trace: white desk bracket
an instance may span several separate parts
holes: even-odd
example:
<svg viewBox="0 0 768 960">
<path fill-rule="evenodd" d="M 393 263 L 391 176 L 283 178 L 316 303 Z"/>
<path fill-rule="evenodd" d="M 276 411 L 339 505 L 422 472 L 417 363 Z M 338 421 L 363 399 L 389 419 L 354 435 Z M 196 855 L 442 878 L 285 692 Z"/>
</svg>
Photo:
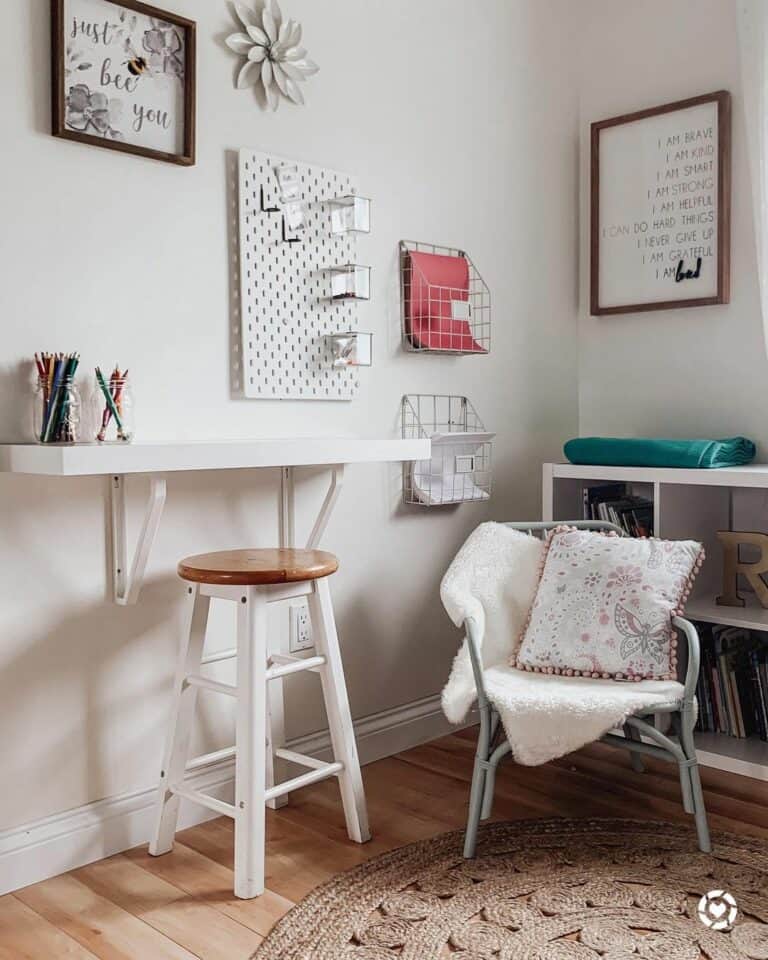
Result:
<svg viewBox="0 0 768 960">
<path fill-rule="evenodd" d="M 280 518 L 279 531 L 280 547 L 289 548 L 295 546 L 295 490 L 294 467 L 282 467 L 280 474 L 281 481 L 280 486 Z"/>
<path fill-rule="evenodd" d="M 281 472 L 280 503 L 280 547 L 295 547 L 295 467 L 282 467 Z M 306 549 L 317 549 L 342 490 L 344 475 L 344 464 L 333 464 L 331 468 L 331 479 L 328 491 L 319 511 L 306 545 Z"/>
<path fill-rule="evenodd" d="M 331 480 L 328 491 L 319 512 L 307 543 L 307 549 L 316 549 L 319 545 L 342 489 L 344 477 L 344 464 L 337 464 L 332 467 Z"/>
<path fill-rule="evenodd" d="M 136 603 L 140 592 L 149 555 L 157 533 L 166 498 L 166 478 L 150 475 L 150 492 L 145 508 L 144 518 L 131 565 L 128 570 L 126 533 L 125 480 L 124 475 L 114 475 L 109 478 L 110 488 L 113 593 L 115 602 L 120 605 L 132 605 Z"/>
</svg>

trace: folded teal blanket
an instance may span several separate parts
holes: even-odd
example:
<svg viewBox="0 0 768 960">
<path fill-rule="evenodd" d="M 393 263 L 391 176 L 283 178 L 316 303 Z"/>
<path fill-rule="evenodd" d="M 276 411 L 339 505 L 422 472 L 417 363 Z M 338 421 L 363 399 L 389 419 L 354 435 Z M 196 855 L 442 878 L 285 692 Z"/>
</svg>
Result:
<svg viewBox="0 0 768 960">
<path fill-rule="evenodd" d="M 572 464 L 591 465 L 696 468 L 720 468 L 744 465 L 755 459 L 756 445 L 749 439 L 742 437 L 718 440 L 683 440 L 663 439 L 586 437 L 569 440 L 564 447 L 565 456 Z"/>
</svg>

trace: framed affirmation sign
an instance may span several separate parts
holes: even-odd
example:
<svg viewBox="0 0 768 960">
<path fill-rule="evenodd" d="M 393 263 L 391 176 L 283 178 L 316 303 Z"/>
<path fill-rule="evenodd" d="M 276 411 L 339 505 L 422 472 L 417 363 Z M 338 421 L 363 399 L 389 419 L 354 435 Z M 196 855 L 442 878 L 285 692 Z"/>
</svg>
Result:
<svg viewBox="0 0 768 960">
<path fill-rule="evenodd" d="M 53 135 L 183 165 L 195 163 L 195 22 L 134 0 L 51 0 L 52 20 L 52 83 Z"/>
<path fill-rule="evenodd" d="M 727 303 L 729 299 L 730 234 L 730 93 L 721 91 L 593 123 L 591 129 L 591 248 L 590 303 L 593 316 Z"/>
</svg>

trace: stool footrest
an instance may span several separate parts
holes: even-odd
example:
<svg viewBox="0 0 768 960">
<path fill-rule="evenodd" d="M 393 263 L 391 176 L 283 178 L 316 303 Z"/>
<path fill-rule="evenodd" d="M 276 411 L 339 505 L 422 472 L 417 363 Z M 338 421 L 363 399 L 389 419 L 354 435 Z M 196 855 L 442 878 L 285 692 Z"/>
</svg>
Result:
<svg viewBox="0 0 768 960">
<path fill-rule="evenodd" d="M 201 660 L 201 664 L 204 665 L 230 659 L 237 657 L 237 649 L 235 648 L 228 649 L 219 651 L 203 656 Z"/>
<path fill-rule="evenodd" d="M 186 765 L 186 771 L 190 772 L 221 761 L 233 759 L 236 754 L 236 748 L 233 746 L 196 757 L 189 761 Z"/>
<path fill-rule="evenodd" d="M 180 797 L 209 808 L 221 814 L 234 818 L 236 814 L 236 809 L 234 805 L 203 793 L 199 790 L 180 784 L 178 785 L 173 785 L 169 787 L 170 792 Z"/>
<path fill-rule="evenodd" d="M 212 764 L 235 758 L 237 753 L 236 745 L 198 756 L 189 761 L 186 766 L 186 772 L 191 772 Z M 323 770 L 330 765 L 328 762 L 284 748 L 275 748 L 274 753 L 275 757 L 285 760 L 285 761 L 317 770 Z"/>
<path fill-rule="evenodd" d="M 323 769 L 329 765 L 327 761 L 324 761 L 311 756 L 299 753 L 286 748 L 279 747 L 274 750 L 275 756 L 292 763 L 314 769 Z"/>
<path fill-rule="evenodd" d="M 323 763 L 322 766 L 270 788 L 265 791 L 265 800 L 271 800 L 329 777 L 338 775 L 343 769 L 343 764 L 338 762 Z"/>
<path fill-rule="evenodd" d="M 187 676 L 185 681 L 187 685 L 196 687 L 232 697 L 237 697 L 237 687 L 217 681 L 198 675 L 191 674 Z"/>
<path fill-rule="evenodd" d="M 307 658 L 303 658 L 280 654 L 275 654 L 270 657 L 270 665 L 266 672 L 267 680 L 273 680 L 294 673 L 305 671 L 318 671 L 320 667 L 326 665 L 326 658 L 320 655 Z"/>
</svg>

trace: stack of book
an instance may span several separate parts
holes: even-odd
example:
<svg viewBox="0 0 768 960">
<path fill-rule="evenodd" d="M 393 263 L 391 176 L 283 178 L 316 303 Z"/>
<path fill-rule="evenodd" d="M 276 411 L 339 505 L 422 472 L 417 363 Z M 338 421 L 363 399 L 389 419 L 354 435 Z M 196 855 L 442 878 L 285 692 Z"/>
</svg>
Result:
<svg viewBox="0 0 768 960">
<path fill-rule="evenodd" d="M 628 494 L 626 484 L 622 483 L 615 483 L 586 487 L 583 491 L 583 519 L 608 521 L 620 527 L 631 536 L 653 536 L 653 502 L 649 499 Z"/>
<path fill-rule="evenodd" d="M 699 711 L 697 729 L 706 732 L 714 732 L 740 738 L 755 736 L 768 742 L 768 640 L 764 634 L 732 627 L 698 624 L 702 653 L 702 661 L 697 691 Z"/>
</svg>

